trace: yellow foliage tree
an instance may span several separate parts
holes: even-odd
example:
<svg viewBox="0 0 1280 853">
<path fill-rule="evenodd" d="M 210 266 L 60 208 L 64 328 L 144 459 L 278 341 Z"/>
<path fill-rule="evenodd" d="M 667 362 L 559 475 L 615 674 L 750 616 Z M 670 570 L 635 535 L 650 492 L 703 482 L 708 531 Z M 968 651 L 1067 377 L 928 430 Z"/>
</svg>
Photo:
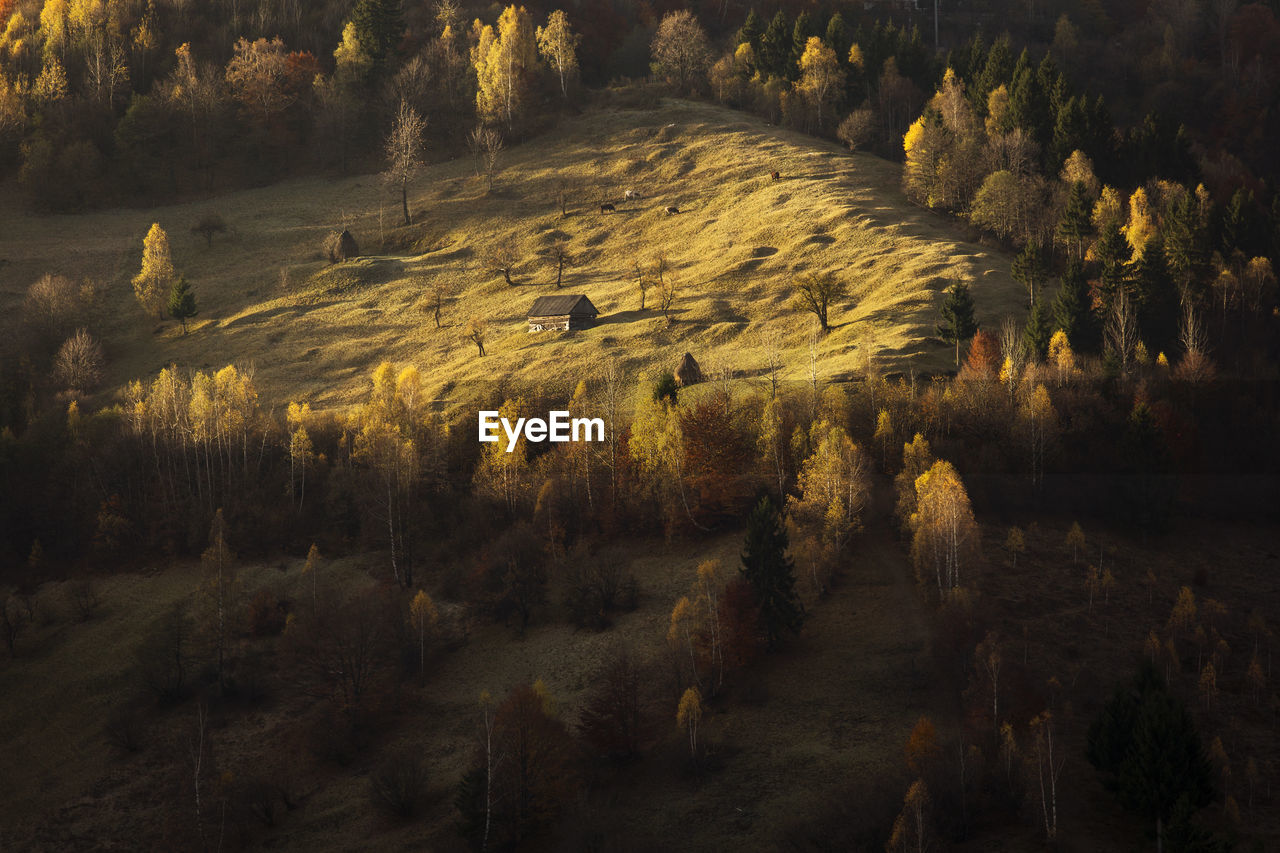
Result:
<svg viewBox="0 0 1280 853">
<path fill-rule="evenodd" d="M 1139 187 L 1132 194 L 1129 201 L 1129 220 L 1122 230 L 1133 251 L 1133 256 L 1135 260 L 1141 257 L 1148 243 L 1157 233 L 1156 214 L 1150 203 L 1145 188 Z"/>
<path fill-rule="evenodd" d="M 799 62 L 801 75 L 797 85 L 816 110 L 819 130 L 823 127 L 826 107 L 830 105 L 844 86 L 845 74 L 841 67 L 834 51 L 821 39 L 815 36 L 809 38 Z"/>
<path fill-rule="evenodd" d="M 142 260 L 140 271 L 132 280 L 135 295 L 140 305 L 150 314 L 158 318 L 163 317 L 163 309 L 168 295 L 176 276 L 175 268 L 172 262 L 167 234 L 158 223 L 153 223 L 144 239 Z"/>
<path fill-rule="evenodd" d="M 505 9 L 499 19 L 496 31 L 491 25 L 478 27 L 478 38 L 471 51 L 472 62 L 477 76 L 477 113 L 482 122 L 492 124 L 505 122 L 509 129 L 514 127 L 516 118 L 527 95 L 529 73 L 536 61 L 536 45 L 535 34 L 529 14 L 523 6 L 510 5 Z"/>
<path fill-rule="evenodd" d="M 946 460 L 939 460 L 915 481 L 917 508 L 910 521 L 913 533 L 912 552 L 919 579 L 923 582 L 931 565 L 935 570 L 935 581 L 940 597 L 962 587 L 961 571 L 963 563 L 976 546 L 978 530 L 967 493 L 956 469 Z"/>
<path fill-rule="evenodd" d="M 549 15 L 546 26 L 536 29 L 536 36 L 539 52 L 555 72 L 558 78 L 563 98 L 567 99 L 567 88 L 568 82 L 578 69 L 576 50 L 581 37 L 572 30 L 566 13 L 561 10 L 555 10 Z"/>
<path fill-rule="evenodd" d="M 677 714 L 677 725 L 688 733 L 692 758 L 696 760 L 697 752 L 697 729 L 703 714 L 700 691 L 695 687 L 689 687 L 682 695 L 678 705 Z"/>
</svg>

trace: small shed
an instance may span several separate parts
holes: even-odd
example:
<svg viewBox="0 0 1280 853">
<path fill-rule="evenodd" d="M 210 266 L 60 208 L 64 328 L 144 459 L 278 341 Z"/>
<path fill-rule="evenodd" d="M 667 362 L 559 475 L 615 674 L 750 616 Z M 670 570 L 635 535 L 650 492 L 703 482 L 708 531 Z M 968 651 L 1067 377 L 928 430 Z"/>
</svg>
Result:
<svg viewBox="0 0 1280 853">
<path fill-rule="evenodd" d="M 692 355 L 687 352 L 684 356 L 674 375 L 675 380 L 680 387 L 686 387 L 697 384 L 704 380 L 699 365 Z"/>
<path fill-rule="evenodd" d="M 557 294 L 537 298 L 531 307 L 528 315 L 529 331 L 565 331 L 590 327 L 599 314 L 598 310 L 584 294 Z"/>
</svg>

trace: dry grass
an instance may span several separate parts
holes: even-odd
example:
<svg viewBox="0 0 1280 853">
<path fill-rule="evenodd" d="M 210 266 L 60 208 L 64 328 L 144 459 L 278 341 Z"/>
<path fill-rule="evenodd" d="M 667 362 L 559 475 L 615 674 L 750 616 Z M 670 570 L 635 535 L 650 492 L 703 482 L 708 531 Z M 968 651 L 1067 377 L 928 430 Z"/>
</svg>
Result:
<svg viewBox="0 0 1280 853">
<path fill-rule="evenodd" d="M 0 311 L 13 318 L 26 286 L 47 270 L 106 280 L 109 289 L 93 326 L 108 346 L 110 386 L 150 375 L 171 361 L 193 369 L 254 362 L 262 391 L 274 398 L 304 398 L 321 407 L 351 402 L 378 361 L 413 362 L 423 368 L 428 388 L 447 398 L 456 383 L 505 377 L 540 378 L 594 372 L 602 357 L 614 357 L 636 375 L 674 368 L 686 349 L 704 364 L 750 373 L 765 366 L 764 333 L 777 333 L 789 377 L 807 376 L 813 321 L 789 305 L 789 280 L 806 270 L 836 270 L 850 282 L 852 298 L 832 311 L 833 332 L 819 343 L 819 372 L 839 378 L 863 369 L 869 349 L 887 370 L 948 370 L 949 350 L 934 337 L 940 293 L 954 278 L 971 280 L 982 321 L 1022 311 L 1020 291 L 1008 276 L 1009 258 L 960 239 L 951 222 L 909 204 L 899 188 L 899 166 L 705 104 L 666 101 L 657 111 L 596 111 L 507 153 L 504 170 L 488 196 L 467 159 L 435 164 L 421 180 L 411 201 L 418 223 L 397 231 L 395 203 L 376 176 L 305 180 L 147 211 L 121 210 L 78 216 L 39 217 L 0 207 L 8 264 L 0 281 Z M 202 308 L 189 336 L 143 317 L 129 288 L 144 233 L 154 220 L 168 230 L 178 268 L 191 279 Z M 539 262 L 539 253 L 558 236 L 567 238 L 581 263 L 566 273 L 565 288 L 587 293 L 604 314 L 599 327 L 574 334 L 528 334 L 523 321 L 528 304 L 553 286 L 554 270 Z M 670 327 L 651 308 L 640 313 L 629 267 L 663 252 L 671 259 L 682 287 Z M 380 232 L 407 253 L 375 255 L 326 271 L 318 253 L 325 232 L 348 224 L 366 252 L 378 250 Z M 425 284 L 440 275 L 457 287 L 438 332 L 423 307 Z M 494 244 L 515 247 L 522 259 L 513 290 L 480 262 Z M 208 248 L 189 228 L 202 212 L 219 210 L 237 232 Z M 489 356 L 480 360 L 460 331 L 472 313 L 491 320 Z M 561 217 L 554 190 L 565 179 L 574 186 L 568 217 Z M 639 202 L 622 202 L 625 188 L 643 193 Z M 605 200 L 618 204 L 617 213 L 598 213 Z M 663 213 L 673 203 L 681 215 Z"/>
</svg>

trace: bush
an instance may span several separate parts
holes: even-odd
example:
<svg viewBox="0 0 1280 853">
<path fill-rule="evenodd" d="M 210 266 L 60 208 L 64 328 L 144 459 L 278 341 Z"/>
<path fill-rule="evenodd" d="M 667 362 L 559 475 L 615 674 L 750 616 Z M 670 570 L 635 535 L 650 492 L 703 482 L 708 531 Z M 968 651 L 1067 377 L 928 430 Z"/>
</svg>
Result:
<svg viewBox="0 0 1280 853">
<path fill-rule="evenodd" d="M 68 582 L 66 589 L 68 601 L 78 621 L 85 622 L 94 616 L 101 604 L 101 599 L 93 580 L 86 578 L 81 578 Z"/>
<path fill-rule="evenodd" d="M 249 605 L 248 620 L 248 626 L 251 634 L 256 637 L 275 636 L 280 634 L 284 628 L 287 610 L 285 603 L 279 600 L 269 590 L 263 589 L 257 592 Z"/>
<path fill-rule="evenodd" d="M 212 239 L 217 234 L 225 233 L 228 229 L 226 222 L 218 213 L 210 212 L 202 215 L 198 221 L 192 226 L 191 231 L 205 238 L 207 246 L 211 246 Z"/>
<path fill-rule="evenodd" d="M 57 381 L 65 389 L 86 392 L 92 392 L 101 381 L 104 361 L 103 351 L 99 343 L 82 327 L 63 343 L 55 359 L 54 373 Z"/>
<path fill-rule="evenodd" d="M 143 744 L 143 721 L 141 711 L 135 704 L 130 703 L 120 707 L 108 718 L 104 726 L 104 735 L 109 742 L 125 753 L 133 754 L 141 751 Z"/>
<path fill-rule="evenodd" d="M 672 404 L 676 404 L 679 388 L 674 376 L 671 372 L 664 372 L 659 378 L 654 386 L 652 396 L 654 402 L 658 402 L 664 399 L 668 399 Z"/>
<path fill-rule="evenodd" d="M 392 815 L 403 818 L 412 817 L 422 805 L 427 789 L 427 774 L 423 761 L 419 757 L 404 753 L 398 753 L 381 765 L 371 778 L 371 791 L 375 804 L 382 806 Z"/>
<path fill-rule="evenodd" d="M 46 274 L 29 287 L 24 304 L 23 312 L 25 320 L 45 334 L 54 335 L 64 334 L 73 322 L 79 308 L 79 290 L 70 279 L 60 275 Z"/>
</svg>

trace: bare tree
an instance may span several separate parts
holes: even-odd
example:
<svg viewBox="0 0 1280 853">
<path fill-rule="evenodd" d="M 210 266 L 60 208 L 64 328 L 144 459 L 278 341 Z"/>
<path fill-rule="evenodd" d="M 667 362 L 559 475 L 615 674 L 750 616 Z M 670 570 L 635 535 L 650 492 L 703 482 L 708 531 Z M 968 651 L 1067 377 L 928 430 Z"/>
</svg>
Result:
<svg viewBox="0 0 1280 853">
<path fill-rule="evenodd" d="M 399 187 L 405 225 L 412 224 L 407 199 L 408 185 L 419 173 L 423 165 L 423 135 L 427 123 L 406 100 L 401 99 L 395 122 L 385 144 L 388 167 L 384 175 L 387 182 Z"/>
<path fill-rule="evenodd" d="M 483 357 L 486 353 L 484 345 L 487 334 L 488 324 L 485 319 L 477 315 L 473 315 L 469 320 L 463 334 L 477 346 L 478 351 L 478 355 Z"/>
<path fill-rule="evenodd" d="M 478 126 L 468 135 L 468 147 L 475 159 L 477 171 L 486 178 L 486 192 L 491 192 L 494 179 L 497 173 L 500 156 L 504 148 L 504 139 L 500 131 L 492 127 Z"/>
<path fill-rule="evenodd" d="M 23 311 L 25 319 L 45 333 L 52 335 L 64 334 L 77 312 L 79 291 L 73 282 L 67 277 L 53 274 L 45 274 L 29 287 L 25 300 Z"/>
<path fill-rule="evenodd" d="M 1105 351 L 1117 361 L 1123 375 L 1127 375 L 1139 340 L 1139 333 L 1136 314 L 1126 288 L 1120 287 L 1113 298 L 1104 329 Z"/>
<path fill-rule="evenodd" d="M 548 248 L 546 252 L 546 259 L 548 264 L 555 267 L 557 274 L 555 285 L 557 289 L 561 287 L 564 269 L 576 265 L 576 258 L 570 249 L 568 240 L 561 238 L 555 240 Z"/>
<path fill-rule="evenodd" d="M 81 392 L 91 392 L 101 380 L 104 358 L 101 346 L 83 327 L 62 344 L 55 359 L 55 377 L 64 388 Z"/>
<path fill-rule="evenodd" d="M 430 300 L 429 305 L 437 329 L 441 328 L 441 318 L 444 301 L 452 294 L 454 287 L 453 281 L 444 275 L 437 275 L 430 282 L 427 289 Z"/>
<path fill-rule="evenodd" d="M 519 256 L 513 247 L 506 243 L 492 246 L 484 256 L 482 261 L 486 267 L 495 272 L 501 273 L 508 286 L 515 286 L 512 276 L 519 261 Z"/>
</svg>

